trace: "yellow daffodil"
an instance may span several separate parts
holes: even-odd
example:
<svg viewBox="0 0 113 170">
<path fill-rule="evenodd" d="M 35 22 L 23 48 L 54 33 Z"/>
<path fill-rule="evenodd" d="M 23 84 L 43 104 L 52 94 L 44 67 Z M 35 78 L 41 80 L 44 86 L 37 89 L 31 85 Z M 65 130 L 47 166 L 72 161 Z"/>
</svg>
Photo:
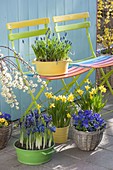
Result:
<svg viewBox="0 0 113 170">
<path fill-rule="evenodd" d="M 67 99 L 66 100 L 66 96 L 62 96 L 61 100 L 63 100 L 61 101 L 65 103 Z"/>
<path fill-rule="evenodd" d="M 85 82 L 85 83 L 90 84 L 90 80 L 88 78 Z"/>
<path fill-rule="evenodd" d="M 72 93 L 68 96 L 67 100 L 70 102 L 73 102 L 74 100 L 74 95 Z"/>
<path fill-rule="evenodd" d="M 90 99 L 92 100 L 93 99 L 93 95 L 91 93 L 90 95 Z"/>
<path fill-rule="evenodd" d="M 92 94 L 96 94 L 97 93 L 97 89 L 96 88 L 92 88 L 91 92 Z"/>
<path fill-rule="evenodd" d="M 58 96 L 53 96 L 53 97 L 56 101 L 60 100 Z"/>
<path fill-rule="evenodd" d="M 70 120 L 71 116 L 70 113 L 67 113 L 67 118 L 69 118 Z"/>
<path fill-rule="evenodd" d="M 74 109 L 72 109 L 72 105 L 74 106 L 73 102 L 74 100 L 74 96 L 71 92 L 68 96 L 66 95 L 67 96 L 63 95 L 57 95 L 59 96 L 53 95 L 53 97 L 49 100 L 48 101 L 49 103 L 48 108 L 47 110 L 49 115 L 53 115 L 52 116 L 53 119 L 52 119 L 55 126 L 58 127 L 68 126 L 70 124 L 71 114 L 72 114 Z M 71 105 L 70 103 L 71 101 Z"/>
<path fill-rule="evenodd" d="M 86 87 L 85 85 L 85 89 L 88 91 L 90 88 L 88 84 Z"/>
<path fill-rule="evenodd" d="M 37 109 L 40 110 L 41 106 L 42 105 L 37 104 Z"/>
<path fill-rule="evenodd" d="M 89 91 L 89 94 L 91 95 L 95 94 L 91 91 Z"/>
<path fill-rule="evenodd" d="M 58 96 L 59 100 L 62 100 L 62 95 L 60 95 Z"/>
<path fill-rule="evenodd" d="M 80 89 L 78 89 L 77 92 L 80 96 L 82 96 L 84 92 L 84 91 Z"/>
<path fill-rule="evenodd" d="M 102 93 L 106 93 L 106 88 L 104 86 L 100 86 L 99 89 L 101 92 Z"/>
<path fill-rule="evenodd" d="M 51 93 L 47 92 L 46 91 L 45 96 L 50 99 L 51 98 L 53 97 L 53 94 L 50 92 Z"/>
<path fill-rule="evenodd" d="M 55 106 L 53 102 L 51 105 L 50 103 L 50 108 L 54 108 Z"/>
</svg>

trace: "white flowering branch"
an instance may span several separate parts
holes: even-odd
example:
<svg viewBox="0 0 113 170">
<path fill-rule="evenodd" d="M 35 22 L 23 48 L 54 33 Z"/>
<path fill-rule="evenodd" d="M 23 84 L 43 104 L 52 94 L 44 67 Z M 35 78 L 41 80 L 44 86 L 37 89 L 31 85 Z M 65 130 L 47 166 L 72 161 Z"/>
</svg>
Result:
<svg viewBox="0 0 113 170">
<path fill-rule="evenodd" d="M 33 83 L 33 81 L 28 79 L 28 77 L 29 76 L 25 75 L 20 66 L 20 63 L 24 65 L 24 66 L 33 76 L 33 77 L 37 78 L 37 82 L 42 84 L 41 87 L 44 86 L 48 91 L 48 88 L 46 82 L 41 79 L 39 75 L 35 72 L 34 67 L 31 67 L 17 52 L 12 49 L 8 47 L 4 46 L 0 46 L 0 48 L 5 48 L 13 52 L 14 54 L 14 56 L 3 56 L 3 54 L 0 54 L 0 81 L 2 86 L 2 90 L 1 94 L 4 98 L 5 97 L 6 102 L 12 107 L 10 108 L 16 107 L 14 108 L 19 109 L 19 103 L 15 94 L 13 90 L 14 89 L 18 89 L 23 91 L 29 93 L 36 107 L 37 105 L 37 103 L 35 98 L 33 94 L 35 91 L 38 85 L 37 83 Z M 16 59 L 16 62 L 15 62 L 11 59 Z"/>
</svg>

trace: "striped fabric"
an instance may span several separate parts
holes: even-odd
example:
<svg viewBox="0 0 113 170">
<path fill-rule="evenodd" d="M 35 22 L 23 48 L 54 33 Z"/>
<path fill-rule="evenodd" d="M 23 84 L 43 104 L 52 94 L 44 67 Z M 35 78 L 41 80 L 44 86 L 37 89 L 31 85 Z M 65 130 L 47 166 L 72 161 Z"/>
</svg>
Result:
<svg viewBox="0 0 113 170">
<path fill-rule="evenodd" d="M 101 56 L 99 57 L 87 60 L 80 62 L 71 64 L 74 66 L 86 67 L 90 68 L 88 67 L 92 68 L 96 68 L 94 69 L 98 68 L 102 68 L 110 66 L 113 66 L 113 56 Z"/>
<path fill-rule="evenodd" d="M 40 77 L 48 80 L 55 80 L 67 78 L 74 76 L 76 76 L 88 71 L 90 68 L 78 67 L 73 66 L 69 68 L 67 73 L 63 75 L 53 76 L 42 76 Z"/>
</svg>

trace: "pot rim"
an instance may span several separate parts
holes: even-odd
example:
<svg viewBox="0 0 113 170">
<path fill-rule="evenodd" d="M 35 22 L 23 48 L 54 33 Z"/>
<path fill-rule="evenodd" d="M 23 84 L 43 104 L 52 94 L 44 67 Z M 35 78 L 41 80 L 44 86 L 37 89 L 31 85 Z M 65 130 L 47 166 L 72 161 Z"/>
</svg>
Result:
<svg viewBox="0 0 113 170">
<path fill-rule="evenodd" d="M 69 59 L 65 60 L 53 61 L 41 61 L 34 59 L 32 62 L 32 64 L 39 63 L 37 62 L 42 63 L 56 63 L 61 62 L 59 63 L 63 62 L 67 62 L 67 63 L 71 62 Z"/>
<path fill-rule="evenodd" d="M 97 131 L 88 132 L 86 131 L 87 132 L 81 131 L 80 131 L 76 129 L 73 127 L 73 130 L 77 132 L 76 133 L 82 134 L 91 135 L 97 134 L 103 132 L 104 132 L 105 128 L 102 129 Z"/>
<path fill-rule="evenodd" d="M 54 142 L 52 146 L 45 149 L 35 150 L 28 150 L 21 148 L 20 148 L 16 146 L 15 145 L 18 140 L 19 142 L 19 139 L 18 139 L 16 140 L 15 140 L 13 144 L 14 148 L 19 150 L 23 150 L 27 152 L 27 151 L 30 152 L 28 151 L 33 152 L 35 152 L 40 151 L 40 152 L 44 151 L 48 151 L 49 149 L 53 149 L 55 147 L 55 143 Z"/>
</svg>

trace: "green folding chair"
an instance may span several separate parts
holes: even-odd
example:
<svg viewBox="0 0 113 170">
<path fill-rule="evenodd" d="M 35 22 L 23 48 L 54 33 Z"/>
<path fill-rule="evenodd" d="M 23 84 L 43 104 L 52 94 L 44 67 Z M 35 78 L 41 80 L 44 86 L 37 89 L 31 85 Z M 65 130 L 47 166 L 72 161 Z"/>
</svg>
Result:
<svg viewBox="0 0 113 170">
<path fill-rule="evenodd" d="M 9 31 L 9 33 L 8 37 L 11 42 L 12 48 L 17 51 L 16 46 L 17 48 L 17 44 L 19 46 L 20 41 L 17 40 L 22 40 L 24 44 L 24 39 L 28 38 L 28 39 L 32 37 L 37 37 L 43 35 L 45 35 L 48 29 L 48 25 L 50 21 L 49 18 L 40 18 L 38 19 L 29 20 L 21 21 L 17 22 L 7 23 L 7 28 Z M 25 114 L 29 112 L 29 111 L 32 107 L 36 106 L 37 102 L 37 100 L 41 94 L 44 90 L 45 88 L 43 87 L 41 88 L 40 88 L 36 96 L 31 92 L 30 91 L 30 95 L 32 100 L 31 104 L 28 107 L 25 112 Z M 32 73 L 25 72 L 24 71 L 23 72 L 24 68 L 22 68 L 20 64 L 18 59 L 16 59 L 16 60 L 19 70 L 22 70 L 20 71 L 25 73 L 24 74 L 28 75 L 29 76 L 33 76 Z M 27 56 L 27 60 L 28 58 L 30 56 Z M 38 27 L 41 26 L 41 28 Z"/>
<path fill-rule="evenodd" d="M 89 13 L 88 12 L 84 12 L 82 13 L 72 14 L 60 16 L 53 16 L 53 21 L 55 25 L 55 32 L 57 33 L 59 40 L 60 38 L 60 33 L 63 32 L 72 31 L 74 30 L 85 29 L 86 34 L 89 46 L 91 52 L 91 56 L 88 56 L 88 57 L 81 60 L 75 61 L 72 62 L 71 65 L 80 67 L 89 68 L 90 68 L 90 70 L 86 76 L 88 79 L 96 69 L 100 69 L 101 75 L 102 73 L 101 81 L 100 85 L 104 85 L 106 83 L 112 95 L 113 95 L 113 90 L 108 80 L 111 75 L 113 74 L 113 70 L 106 74 L 105 73 L 103 68 L 106 67 L 113 66 L 113 57 L 109 56 L 104 56 L 96 57 L 96 55 L 94 51 L 90 36 L 89 29 L 90 25 L 90 21 L 88 21 L 89 15 Z M 84 78 L 83 81 L 80 82 L 79 86 L 81 87 L 84 83 Z M 73 23 L 70 23 L 70 21 L 73 21 Z M 68 23 L 70 24 L 67 24 Z"/>
<path fill-rule="evenodd" d="M 48 30 L 49 18 L 42 18 L 38 19 L 32 20 L 21 21 L 17 22 L 7 23 L 7 28 L 9 31 L 9 35 L 8 37 L 11 42 L 11 44 L 14 50 L 16 48 L 15 45 L 15 41 L 17 40 L 21 40 L 21 42 L 24 38 L 28 38 L 29 39 L 33 37 L 37 37 L 41 35 L 44 35 L 47 31 Z M 63 75 L 54 76 L 48 77 L 50 76 L 39 76 L 42 78 L 46 80 L 47 84 L 48 84 L 52 81 L 53 83 L 53 80 L 61 80 L 62 84 L 62 87 L 58 89 L 56 93 L 62 92 L 65 94 L 69 93 L 69 92 L 74 84 L 78 85 L 77 83 L 77 79 L 79 78 L 81 74 L 86 72 L 90 69 L 88 68 L 87 68 L 75 66 L 72 65 L 72 66 L 68 68 L 68 72 L 67 73 Z M 34 105 L 39 98 L 42 93 L 43 93 L 45 88 L 40 88 L 40 89 L 35 97 L 32 93 L 31 95 L 32 101 L 30 105 L 28 107 L 25 112 L 25 114 L 29 112 L 29 111 Z M 66 82 L 66 79 L 72 77 L 74 78 L 68 82 Z M 17 60 L 18 67 L 21 69 L 21 67 L 19 61 Z M 42 29 L 42 24 L 45 27 L 43 28 Z M 29 28 L 33 27 L 33 29 L 32 30 Z M 27 31 L 24 29 L 27 28 Z M 30 75 L 28 72 L 27 75 Z M 17 32 L 14 31 L 17 30 Z M 27 58 L 28 60 L 28 55 Z M 40 26 L 41 24 L 41 28 Z"/>
</svg>

